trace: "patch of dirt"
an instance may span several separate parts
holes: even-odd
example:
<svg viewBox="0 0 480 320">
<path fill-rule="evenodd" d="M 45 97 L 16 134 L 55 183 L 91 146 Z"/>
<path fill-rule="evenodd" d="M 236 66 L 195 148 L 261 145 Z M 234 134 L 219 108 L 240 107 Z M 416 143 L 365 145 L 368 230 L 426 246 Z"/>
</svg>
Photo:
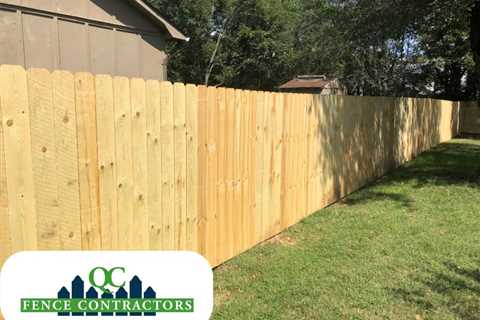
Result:
<svg viewBox="0 0 480 320">
<path fill-rule="evenodd" d="M 295 246 L 297 242 L 296 241 L 296 240 L 289 236 L 284 234 L 280 234 L 265 242 L 267 244 L 273 244 L 287 246 Z"/>
<path fill-rule="evenodd" d="M 215 268 L 215 271 L 218 272 L 227 272 L 231 270 L 237 269 L 237 266 L 229 263 L 225 263 Z"/>
</svg>

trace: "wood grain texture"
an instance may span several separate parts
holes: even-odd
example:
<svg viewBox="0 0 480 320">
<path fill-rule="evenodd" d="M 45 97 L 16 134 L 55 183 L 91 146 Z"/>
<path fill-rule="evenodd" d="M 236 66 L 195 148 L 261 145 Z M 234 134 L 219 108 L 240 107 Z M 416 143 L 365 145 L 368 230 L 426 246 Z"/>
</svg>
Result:
<svg viewBox="0 0 480 320">
<path fill-rule="evenodd" d="M 116 191 L 118 218 L 118 245 L 120 250 L 126 250 L 131 249 L 134 245 L 134 232 L 133 228 L 134 222 L 134 177 L 132 151 L 133 144 L 132 129 L 132 114 L 130 88 L 130 83 L 129 79 L 121 77 L 114 77 L 114 103 L 115 125 L 115 150 L 116 166 L 115 164 Z"/>
<path fill-rule="evenodd" d="M 226 259 L 231 259 L 234 255 L 234 250 L 235 236 L 234 231 L 236 228 L 234 217 L 235 208 L 234 199 L 234 187 L 235 183 L 234 179 L 235 137 L 235 89 L 226 89 L 226 109 L 225 132 L 225 154 L 226 152 L 225 161 L 225 186 L 226 190 L 225 195 L 226 206 L 225 211 L 225 221 L 226 225 L 224 231 L 227 237 L 225 241 L 226 249 Z"/>
<path fill-rule="evenodd" d="M 187 149 L 187 167 L 186 171 L 187 179 L 186 183 L 187 205 L 187 220 L 186 231 L 187 235 L 186 244 L 186 249 L 192 251 L 198 251 L 198 229 L 197 227 L 199 218 L 198 213 L 199 213 L 198 202 L 200 185 L 198 163 L 199 137 L 198 108 L 198 90 L 196 86 L 192 85 L 186 85 L 186 127 Z"/>
<path fill-rule="evenodd" d="M 5 152 L 4 131 L 5 121 L 4 123 L 1 101 L 2 103 L 3 89 L 0 85 L 0 227 L 0 248 L 0 265 L 2 265 L 13 252 L 12 249 L 12 237 L 9 213 L 9 206 L 7 181 L 6 162 Z"/>
<path fill-rule="evenodd" d="M 59 213 L 59 217 L 58 221 L 60 234 L 61 248 L 67 250 L 80 250 L 82 246 L 81 219 L 80 197 L 78 153 L 77 130 L 77 117 L 75 101 L 75 86 L 74 77 L 71 73 L 63 71 L 56 71 L 52 73 L 54 111 L 55 151 Z"/>
<path fill-rule="evenodd" d="M 207 144 L 207 86 L 198 86 L 198 112 L 197 116 L 198 122 L 198 183 L 199 187 L 198 194 L 198 209 L 197 234 L 198 252 L 207 258 L 207 177 Z"/>
<path fill-rule="evenodd" d="M 82 235 L 82 248 L 86 250 L 96 250 L 101 248 L 101 227 L 99 201 L 99 186 L 98 182 L 99 178 L 98 164 L 97 143 L 95 87 L 95 81 L 93 75 L 86 73 L 77 73 L 75 76 L 75 81 L 77 124 L 77 134 L 79 174 L 80 200 Z"/>
<path fill-rule="evenodd" d="M 264 240 L 263 235 L 264 224 L 263 207 L 264 203 L 263 194 L 263 185 L 264 163 L 263 159 L 264 151 L 264 136 L 265 98 L 265 92 L 258 92 L 255 94 L 256 102 L 256 106 L 254 110 L 256 114 L 255 128 L 256 132 L 255 137 L 255 150 L 256 148 L 255 157 L 255 206 L 254 210 L 255 220 L 255 240 L 257 243 Z"/>
<path fill-rule="evenodd" d="M 149 228 L 149 248 L 152 250 L 161 250 L 163 247 L 163 234 L 162 195 L 162 152 L 160 140 L 161 138 L 161 109 L 160 84 L 158 81 L 150 80 L 146 82 L 146 113 L 147 147 L 147 184 L 148 188 L 147 195 L 147 201 Z"/>
<path fill-rule="evenodd" d="M 27 72 L 28 80 L 29 110 L 30 117 L 32 152 L 32 165 L 34 177 L 36 206 L 38 248 L 41 250 L 53 249 L 62 247 L 61 235 L 59 222 L 61 218 L 61 214 L 59 208 L 59 202 L 57 182 L 57 171 L 56 154 L 54 110 L 53 97 L 53 87 L 51 75 L 47 70 L 41 69 L 32 69 Z"/>
<path fill-rule="evenodd" d="M 38 248 L 37 241 L 37 223 L 36 204 L 32 164 L 31 135 L 30 120 L 28 98 L 27 75 L 24 69 L 20 67 L 3 65 L 0 70 L 0 87 L 2 91 L 1 101 L 4 145 L 7 186 L 8 208 L 10 226 L 12 252 L 22 251 L 27 249 L 34 250 Z"/>
<path fill-rule="evenodd" d="M 187 176 L 187 151 L 186 112 L 186 98 L 185 85 L 176 82 L 174 85 L 174 174 L 175 178 L 174 199 L 174 210 L 175 218 L 174 222 L 175 226 L 174 236 L 175 240 L 175 248 L 179 250 L 185 250 L 187 246 L 187 188 L 186 184 Z"/>
<path fill-rule="evenodd" d="M 160 142 L 162 153 L 162 166 L 161 170 L 162 182 L 162 215 L 163 221 L 162 226 L 163 250 L 171 250 L 175 249 L 175 208 L 174 203 L 175 173 L 174 169 L 175 165 L 174 150 L 174 104 L 173 87 L 171 83 L 167 82 L 161 82 L 160 87 L 160 103 L 161 121 Z"/>
<path fill-rule="evenodd" d="M 131 248 L 137 250 L 149 250 L 149 233 L 146 231 L 149 230 L 148 199 L 148 175 L 147 140 L 147 121 L 146 98 L 146 87 L 144 79 L 132 79 L 130 84 L 131 90 L 132 126 L 132 149 L 133 171 L 133 180 L 134 184 L 133 189 L 133 213 L 134 217 L 132 226 L 133 230 L 133 236 Z"/>
<path fill-rule="evenodd" d="M 216 210 L 217 214 L 216 229 L 217 238 L 216 241 L 216 247 L 217 259 L 220 261 L 225 261 L 228 256 L 228 240 L 229 238 L 227 232 L 228 228 L 227 215 L 226 211 L 227 207 L 226 200 L 226 163 L 227 157 L 226 134 L 227 117 L 226 100 L 226 90 L 222 88 L 217 90 L 216 104 L 217 122 L 217 137 L 215 138 L 217 146 L 217 152 L 218 158 L 217 163 L 216 202 L 217 200 Z"/>
<path fill-rule="evenodd" d="M 242 157 L 241 151 L 242 145 L 241 137 L 242 109 L 242 90 L 235 90 L 234 115 L 234 142 L 233 165 L 233 223 L 235 227 L 233 232 L 234 236 L 233 252 L 236 255 L 242 252 L 243 233 L 242 235 L 243 228 L 242 213 L 242 190 L 241 177 L 242 173 L 241 169 Z"/>
<path fill-rule="evenodd" d="M 117 204 L 116 151 L 116 147 L 115 138 L 116 134 L 115 125 L 115 108 L 113 80 L 110 76 L 104 76 L 98 75 L 95 80 L 96 94 L 97 128 L 99 179 L 100 213 L 102 240 L 102 249 L 109 250 L 116 250 L 120 249 L 119 242 L 119 217 Z"/>
<path fill-rule="evenodd" d="M 211 264 L 215 266 L 218 262 L 217 247 L 217 217 L 218 213 L 217 208 L 218 189 L 217 191 L 218 163 L 218 115 L 217 90 L 212 87 L 207 87 L 207 100 L 206 111 L 207 117 L 206 128 L 207 132 L 206 137 L 207 146 L 206 185 L 206 235 L 207 239 L 206 246 L 206 255 Z"/>
</svg>

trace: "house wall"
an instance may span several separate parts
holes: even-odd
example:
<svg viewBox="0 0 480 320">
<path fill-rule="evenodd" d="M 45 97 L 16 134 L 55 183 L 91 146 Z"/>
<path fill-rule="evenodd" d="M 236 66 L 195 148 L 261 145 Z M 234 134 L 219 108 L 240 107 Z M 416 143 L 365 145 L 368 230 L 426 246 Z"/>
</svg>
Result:
<svg viewBox="0 0 480 320">
<path fill-rule="evenodd" d="M 0 64 L 8 64 L 21 65 L 27 68 L 61 69 L 76 72 L 85 71 L 93 73 L 161 80 L 166 80 L 167 66 L 167 56 L 164 51 L 165 45 L 165 36 L 160 29 L 146 18 L 126 1 L 110 0 L 67 0 L 9 0 L 0 2 Z"/>
</svg>

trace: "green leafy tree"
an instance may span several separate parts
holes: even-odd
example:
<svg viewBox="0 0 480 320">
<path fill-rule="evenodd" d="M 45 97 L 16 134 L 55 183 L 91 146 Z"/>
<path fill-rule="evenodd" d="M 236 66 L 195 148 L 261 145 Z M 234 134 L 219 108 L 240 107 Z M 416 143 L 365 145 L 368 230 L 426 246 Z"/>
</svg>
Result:
<svg viewBox="0 0 480 320">
<path fill-rule="evenodd" d="M 475 87 L 475 91 L 476 99 L 480 102 L 480 1 L 476 1 L 474 5 L 472 6 L 470 24 L 470 37 L 471 47 L 475 63 L 475 71 L 471 77 L 470 77 L 472 85 Z"/>
<path fill-rule="evenodd" d="M 167 49 L 170 57 L 169 76 L 171 80 L 241 88 L 274 90 L 282 83 L 299 74 L 323 74 L 339 78 L 347 85 L 350 94 L 368 95 L 415 96 L 428 96 L 452 99 L 472 99 L 480 89 L 479 16 L 479 2 L 472 0 L 255 0 L 207 0 L 187 1 L 151 0 L 152 4 L 168 19 L 191 38 L 190 43 L 172 42 Z"/>
<path fill-rule="evenodd" d="M 179 81 L 191 83 L 202 83 L 204 78 L 205 71 L 211 54 L 211 48 L 213 41 L 210 35 L 213 29 L 212 10 L 214 4 L 214 0 L 197 0 L 193 1 L 187 0 L 150 0 L 151 5 L 156 8 L 167 19 L 190 38 L 189 43 L 174 41 L 169 42 L 167 49 L 169 56 L 169 79 L 173 81 Z"/>
</svg>

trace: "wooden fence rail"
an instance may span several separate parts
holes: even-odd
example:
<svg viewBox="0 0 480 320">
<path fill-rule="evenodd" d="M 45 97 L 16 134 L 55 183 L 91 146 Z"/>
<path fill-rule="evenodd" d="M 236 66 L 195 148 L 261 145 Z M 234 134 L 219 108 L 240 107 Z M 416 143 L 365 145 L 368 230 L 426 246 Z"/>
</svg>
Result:
<svg viewBox="0 0 480 320">
<path fill-rule="evenodd" d="M 11 253 L 29 249 L 100 250 L 129 250 L 160 249 L 193 250 L 202 254 L 216 266 L 276 234 L 314 212 L 337 200 L 437 144 L 450 139 L 458 133 L 459 103 L 424 99 L 323 96 L 246 91 L 106 76 L 34 69 L 26 71 L 20 67 L 3 65 L 0 72 L 0 266 Z"/>
</svg>

